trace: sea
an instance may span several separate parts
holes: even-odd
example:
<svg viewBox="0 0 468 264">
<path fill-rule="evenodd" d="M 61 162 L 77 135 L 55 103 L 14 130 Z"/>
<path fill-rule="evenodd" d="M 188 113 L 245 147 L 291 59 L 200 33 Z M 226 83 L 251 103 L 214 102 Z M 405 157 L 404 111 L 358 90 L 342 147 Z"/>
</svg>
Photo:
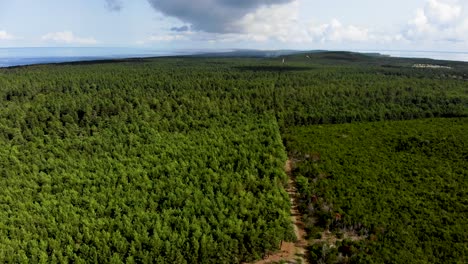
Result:
<svg viewBox="0 0 468 264">
<path fill-rule="evenodd" d="M 99 60 L 112 59 L 135 58 L 190 55 L 203 53 L 220 52 L 226 52 L 226 50 L 161 50 L 138 48 L 77 48 L 69 47 L 63 48 L 47 47 L 41 48 L 0 48 L 0 67 L 6 67 L 27 65 L 53 63 L 73 62 Z M 468 62 L 468 52 L 448 52 L 426 51 L 409 51 L 387 50 L 360 50 L 357 52 L 367 52 L 378 53 L 394 57 L 423 58 L 427 58 L 441 60 L 464 61 Z"/>
<path fill-rule="evenodd" d="M 393 57 L 414 58 L 424 58 L 437 60 L 458 61 L 468 62 L 468 52 L 461 52 L 439 51 L 428 51 L 394 50 L 357 50 L 357 52 L 370 53 L 378 53 L 389 56 Z"/>
<path fill-rule="evenodd" d="M 195 50 L 172 51 L 132 48 L 71 48 L 41 47 L 39 48 L 0 48 L 0 67 L 5 67 L 52 63 L 74 62 L 112 59 L 135 58 L 157 57 L 168 56 L 180 56 L 200 53 L 203 51 Z"/>
</svg>

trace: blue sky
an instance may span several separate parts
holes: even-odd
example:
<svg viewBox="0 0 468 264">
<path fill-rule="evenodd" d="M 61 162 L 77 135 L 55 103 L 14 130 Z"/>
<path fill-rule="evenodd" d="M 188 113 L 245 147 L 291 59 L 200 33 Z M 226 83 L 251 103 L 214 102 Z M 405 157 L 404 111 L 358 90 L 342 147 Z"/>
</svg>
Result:
<svg viewBox="0 0 468 264">
<path fill-rule="evenodd" d="M 148 47 L 160 49 L 217 49 L 244 48 L 273 49 L 302 49 L 385 50 L 389 49 L 451 51 L 468 51 L 468 0 L 395 0 L 391 1 L 365 0 L 209 0 L 76 0 L 72 1 L 56 0 L 0 0 L 0 47 L 55 47 L 59 46 L 90 47 Z"/>
</svg>

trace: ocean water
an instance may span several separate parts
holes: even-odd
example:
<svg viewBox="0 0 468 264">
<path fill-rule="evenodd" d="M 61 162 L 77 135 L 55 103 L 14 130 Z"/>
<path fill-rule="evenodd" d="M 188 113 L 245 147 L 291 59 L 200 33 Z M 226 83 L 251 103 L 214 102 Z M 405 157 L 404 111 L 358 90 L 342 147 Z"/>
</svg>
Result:
<svg viewBox="0 0 468 264">
<path fill-rule="evenodd" d="M 391 56 L 392 57 L 416 58 L 426 58 L 438 60 L 461 61 L 468 62 L 468 52 L 451 52 L 429 51 L 415 51 L 393 50 L 362 50 L 358 52 L 373 52 Z"/>
<path fill-rule="evenodd" d="M 52 63 L 83 61 L 107 59 L 136 58 L 184 55 L 188 55 L 197 53 L 197 51 L 165 51 L 148 49 L 120 48 L 0 48 L 0 67 L 5 67 L 27 65 L 35 64 Z"/>
</svg>

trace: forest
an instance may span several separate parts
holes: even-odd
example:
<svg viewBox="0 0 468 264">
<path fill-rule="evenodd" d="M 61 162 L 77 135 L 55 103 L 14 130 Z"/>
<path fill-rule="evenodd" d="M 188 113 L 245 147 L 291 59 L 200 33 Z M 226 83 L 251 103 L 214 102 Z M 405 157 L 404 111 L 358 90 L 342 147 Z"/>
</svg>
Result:
<svg viewBox="0 0 468 264">
<path fill-rule="evenodd" d="M 378 263 L 462 263 L 466 261 L 468 239 L 466 214 L 468 210 L 468 149 L 467 118 L 432 119 L 316 126 L 291 127 L 286 136 L 290 154 L 298 160 L 294 173 L 296 177 L 300 194 L 300 206 L 311 238 L 322 238 L 324 229 L 330 231 L 340 238 L 344 238 L 332 247 L 324 241 L 311 245 L 310 252 L 312 262 L 339 263 L 373 262 Z"/>
<path fill-rule="evenodd" d="M 337 233 L 342 228 L 356 227 L 367 238 L 356 244 L 346 241 L 354 251 L 340 258 L 343 253 L 316 246 L 311 238 L 309 257 L 313 262 L 320 253 L 323 261 L 392 262 L 405 263 L 410 259 L 426 262 L 465 262 L 467 253 L 466 213 L 467 151 L 468 140 L 464 134 L 468 126 L 468 64 L 443 62 L 454 69 L 415 69 L 410 66 L 425 60 L 383 59 L 345 52 L 289 56 L 284 64 L 277 58 L 261 58 L 179 57 L 41 65 L 0 69 L 0 254 L 0 263 L 240 263 L 257 260 L 278 249 L 283 241 L 295 241 L 295 237 L 290 217 L 290 202 L 285 188 L 289 180 L 283 168 L 289 154 L 299 160 L 294 172 L 302 198 L 304 218 L 318 216 L 307 211 L 313 201 L 319 200 L 335 205 L 325 212 L 319 211 L 324 221 L 308 227 L 310 237 L 326 229 Z M 343 216 L 339 222 L 329 220 L 332 212 Z M 304 155 L 315 157 L 317 152 L 321 159 L 310 162 Z M 316 181 L 317 173 L 331 176 Z M 344 134 L 350 142 L 340 142 Z"/>
</svg>

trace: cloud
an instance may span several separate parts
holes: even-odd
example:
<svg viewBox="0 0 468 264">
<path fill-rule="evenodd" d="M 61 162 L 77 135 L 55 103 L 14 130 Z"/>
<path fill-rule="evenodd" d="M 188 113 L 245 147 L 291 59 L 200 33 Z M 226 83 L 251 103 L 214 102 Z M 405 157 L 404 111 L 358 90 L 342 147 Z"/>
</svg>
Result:
<svg viewBox="0 0 468 264">
<path fill-rule="evenodd" d="M 327 21 L 312 22 L 301 18 L 301 0 L 267 0 L 259 1 L 201 0 L 195 5 L 184 0 L 173 0 L 169 2 L 165 0 L 147 0 L 158 10 L 165 14 L 179 18 L 185 25 L 171 28 L 167 34 L 154 35 L 139 43 L 150 43 L 178 41 L 191 41 L 209 43 L 245 43 L 267 46 L 276 45 L 302 47 L 329 47 L 346 45 L 346 47 L 360 47 L 380 45 L 399 45 L 407 46 L 416 43 L 424 43 L 434 46 L 441 41 L 449 43 L 468 43 L 468 19 L 459 0 L 427 0 L 424 6 L 416 10 L 414 17 L 402 28 L 397 28 L 393 31 L 372 28 L 367 25 L 348 24 L 341 19 L 334 18 Z M 212 14 L 206 13 L 206 10 L 213 10 Z M 213 5 L 208 8 L 209 3 Z"/>
<path fill-rule="evenodd" d="M 440 25 L 446 25 L 451 23 L 459 18 L 462 10 L 461 6 L 457 5 L 456 1 L 429 0 L 424 8 L 424 12 L 430 22 Z"/>
<path fill-rule="evenodd" d="M 108 10 L 113 11 L 120 11 L 122 8 L 122 4 L 120 0 L 106 0 L 106 6 Z"/>
<path fill-rule="evenodd" d="M 154 35 L 150 36 L 145 40 L 137 41 L 137 44 L 140 45 L 144 45 L 154 43 L 168 42 L 177 41 L 186 40 L 190 39 L 188 37 L 189 33 L 184 32 L 183 34 L 168 34 Z"/>
<path fill-rule="evenodd" d="M 186 32 L 190 30 L 190 28 L 186 25 L 179 27 L 172 27 L 170 30 L 174 32 Z"/>
<path fill-rule="evenodd" d="M 190 41 L 208 43 L 233 43 L 238 44 L 242 43 L 257 46 L 271 47 L 271 45 L 280 45 L 283 47 L 317 47 L 317 45 L 331 47 L 342 44 L 349 46 L 355 46 L 373 44 L 382 44 L 395 43 L 404 39 L 398 31 L 394 34 L 390 34 L 386 32 L 377 32 L 363 26 L 347 24 L 338 19 L 331 19 L 327 22 L 312 23 L 312 21 L 301 19 L 301 0 L 292 0 L 287 3 L 273 4 L 261 6 L 237 19 L 237 21 L 230 21 L 229 27 L 237 29 L 235 32 L 212 32 L 198 31 L 191 26 L 172 27 L 168 34 L 148 37 L 145 41 L 140 41 L 139 44 L 157 43 L 175 41 Z"/>
<path fill-rule="evenodd" d="M 428 0 L 424 8 L 420 8 L 416 10 L 415 17 L 410 20 L 403 32 L 405 38 L 412 41 L 435 41 L 458 42 L 468 42 L 468 20 L 464 14 L 463 16 L 463 10 L 460 4 L 455 0 Z"/>
<path fill-rule="evenodd" d="M 50 41 L 58 43 L 69 44 L 90 45 L 96 44 L 99 42 L 93 38 L 84 38 L 75 36 L 72 31 L 63 31 L 61 32 L 57 32 L 49 33 L 43 36 L 42 35 L 42 40 L 45 41 Z"/>
<path fill-rule="evenodd" d="M 353 42 L 361 42 L 369 40 L 371 37 L 368 29 L 352 25 L 344 25 L 337 19 L 333 19 L 330 23 L 316 24 L 312 24 L 301 20 L 299 15 L 300 11 L 300 4 L 298 0 L 285 5 L 276 5 L 261 7 L 254 12 L 246 15 L 236 24 L 245 30 L 244 38 L 259 42 L 273 40 L 279 41 L 285 43 L 308 43 L 321 42 L 321 43 L 350 41 Z"/>
<path fill-rule="evenodd" d="M 186 36 L 182 35 L 171 35 L 167 34 L 169 35 L 154 35 L 148 38 L 149 41 L 152 42 L 167 42 L 177 40 L 185 40 L 186 38 Z"/>
<path fill-rule="evenodd" d="M 357 44 L 376 43 L 380 44 L 407 41 L 409 35 L 417 35 L 412 31 L 433 31 L 432 27 L 426 25 L 432 21 L 437 21 L 440 25 L 444 25 L 461 16 L 461 7 L 447 4 L 457 0 L 427 0 L 427 5 L 412 22 L 412 29 L 408 28 L 407 32 L 400 31 L 390 34 L 383 32 L 376 32 L 364 26 L 347 24 L 338 19 L 332 19 L 328 22 L 314 23 L 302 19 L 300 14 L 301 0 L 160 0 L 147 0 L 154 9 L 164 15 L 177 19 L 183 26 L 173 26 L 164 33 L 150 36 L 137 43 L 141 45 L 153 43 L 191 40 L 192 41 L 213 43 L 218 42 L 245 43 L 277 42 L 285 44 L 300 44 L 307 45 L 316 43 L 321 44 L 352 43 Z M 109 6 L 116 5 L 120 11 L 121 5 L 120 0 L 106 0 Z"/>
<path fill-rule="evenodd" d="M 238 26 L 237 22 L 246 15 L 253 12 L 259 8 L 279 4 L 284 4 L 292 2 L 292 0 L 204 0 L 200 1 L 188 0 L 148 0 L 152 7 L 156 10 L 166 15 L 177 18 L 183 22 L 191 24 L 193 30 L 198 31 L 203 31 L 213 33 L 243 33 L 243 28 Z"/>
<path fill-rule="evenodd" d="M 209 43 L 248 43 L 261 45 L 274 42 L 289 45 L 310 46 L 318 43 L 322 44 L 351 43 L 366 43 L 370 42 L 381 43 L 385 43 L 397 40 L 400 36 L 390 36 L 373 32 L 367 28 L 353 25 L 346 25 L 337 19 L 333 19 L 327 23 L 313 24 L 309 21 L 300 20 L 300 1 L 295 0 L 285 4 L 277 4 L 262 6 L 243 16 L 236 21 L 232 21 L 230 26 L 239 30 L 236 32 L 206 32 L 193 30 L 191 26 L 173 27 L 168 35 L 158 35 L 149 37 L 144 41 L 140 41 L 139 44 L 149 44 L 147 43 L 178 41 L 182 40 Z"/>
<path fill-rule="evenodd" d="M 7 32 L 8 31 L 2 30 L 0 30 L 0 40 L 11 40 L 15 39 L 15 37 Z"/>
<path fill-rule="evenodd" d="M 305 26 L 299 20 L 299 1 L 294 1 L 288 4 L 280 4 L 261 7 L 251 13 L 247 14 L 235 23 L 236 27 L 241 28 L 244 34 L 244 38 L 258 42 L 267 41 L 273 39 L 285 42 L 301 42 L 306 41 L 308 37 Z"/>
<path fill-rule="evenodd" d="M 362 42 L 370 40 L 369 30 L 365 28 L 361 28 L 357 26 L 351 25 L 343 25 L 340 21 L 336 19 L 332 19 L 330 23 L 323 24 L 318 26 L 311 26 L 310 30 L 313 39 L 322 42 L 330 42 L 328 41 L 337 42 L 345 42 L 349 41 L 354 42 Z"/>
</svg>

